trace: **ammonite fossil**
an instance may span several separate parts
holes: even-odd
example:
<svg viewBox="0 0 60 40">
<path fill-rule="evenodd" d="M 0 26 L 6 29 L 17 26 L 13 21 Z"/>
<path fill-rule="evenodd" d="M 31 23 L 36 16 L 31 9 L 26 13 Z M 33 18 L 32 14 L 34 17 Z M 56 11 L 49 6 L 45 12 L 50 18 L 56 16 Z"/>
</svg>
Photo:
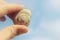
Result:
<svg viewBox="0 0 60 40">
<path fill-rule="evenodd" d="M 26 25 L 27 27 L 29 25 L 31 17 L 31 11 L 27 9 L 24 9 L 22 10 L 16 15 L 14 24 Z"/>
</svg>

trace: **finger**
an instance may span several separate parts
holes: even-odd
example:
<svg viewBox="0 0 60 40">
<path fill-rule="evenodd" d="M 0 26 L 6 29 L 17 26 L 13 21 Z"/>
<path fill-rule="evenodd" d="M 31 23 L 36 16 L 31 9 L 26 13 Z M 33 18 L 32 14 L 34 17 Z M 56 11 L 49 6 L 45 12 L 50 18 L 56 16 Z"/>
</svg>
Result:
<svg viewBox="0 0 60 40">
<path fill-rule="evenodd" d="M 5 0 L 0 0 L 0 4 L 2 4 L 6 3 Z"/>
<path fill-rule="evenodd" d="M 4 1 L 2 0 L 0 0 L 0 1 Z"/>
<path fill-rule="evenodd" d="M 9 40 L 14 37 L 20 34 L 26 33 L 28 30 L 26 26 L 22 25 L 12 25 L 14 26 L 10 26 L 0 31 L 0 40 L 4 39 L 5 40 Z"/>
<path fill-rule="evenodd" d="M 5 16 L 3 15 L 15 13 L 23 9 L 24 6 L 23 5 L 11 4 L 3 4 L 5 5 L 0 5 L 0 16 Z"/>
<path fill-rule="evenodd" d="M 10 13 L 7 14 L 13 21 L 14 19 L 18 12 L 19 12 L 25 7 L 22 5 L 18 6 L 20 5 L 13 5 L 15 4 L 11 5 L 12 6 L 14 7 L 10 7 L 8 11 Z"/>
</svg>

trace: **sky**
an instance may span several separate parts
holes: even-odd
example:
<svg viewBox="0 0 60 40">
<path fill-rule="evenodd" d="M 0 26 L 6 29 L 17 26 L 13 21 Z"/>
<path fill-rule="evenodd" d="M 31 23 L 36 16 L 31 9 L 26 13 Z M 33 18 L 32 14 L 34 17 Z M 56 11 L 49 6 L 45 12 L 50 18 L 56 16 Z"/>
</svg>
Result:
<svg viewBox="0 0 60 40">
<path fill-rule="evenodd" d="M 28 28 L 29 28 L 29 32 L 26 34 L 20 35 L 14 38 L 14 40 L 60 40 L 60 10 L 59 12 L 60 8 L 60 0 L 5 0 L 9 3 L 12 3 L 23 4 L 25 7 L 26 8 L 30 9 L 32 11 L 32 15 L 30 24 Z M 8 26 L 13 25 L 13 24 L 12 20 L 8 17 L 6 15 L 6 21 L 4 22 L 0 22 L 0 27 L 1 25 L 0 29 L 2 29 Z"/>
</svg>

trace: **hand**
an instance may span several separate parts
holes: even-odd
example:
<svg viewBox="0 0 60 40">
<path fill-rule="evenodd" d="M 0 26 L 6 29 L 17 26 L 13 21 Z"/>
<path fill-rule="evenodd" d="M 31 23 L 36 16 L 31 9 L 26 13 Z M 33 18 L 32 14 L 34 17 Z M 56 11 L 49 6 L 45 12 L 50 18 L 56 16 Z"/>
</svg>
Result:
<svg viewBox="0 0 60 40">
<path fill-rule="evenodd" d="M 7 3 L 2 0 L 0 0 L 0 19 L 1 21 L 5 21 L 5 17 L 3 16 L 5 15 L 9 16 L 13 21 L 15 16 L 15 15 L 21 10 L 25 7 L 23 5 L 11 4 Z M 9 40 L 18 35 L 21 34 L 28 32 L 28 28 L 26 26 L 22 25 L 13 25 L 11 26 L 10 26 L 0 31 L 0 40 Z"/>
</svg>

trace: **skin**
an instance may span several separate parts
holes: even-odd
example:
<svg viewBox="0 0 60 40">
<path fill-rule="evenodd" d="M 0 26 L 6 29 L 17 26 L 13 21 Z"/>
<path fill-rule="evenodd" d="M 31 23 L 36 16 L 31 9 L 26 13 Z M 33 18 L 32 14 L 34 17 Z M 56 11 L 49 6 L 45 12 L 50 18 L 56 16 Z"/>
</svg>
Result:
<svg viewBox="0 0 60 40">
<path fill-rule="evenodd" d="M 7 3 L 3 1 L 5 0 L 0 0 L 0 19 L 1 21 L 5 21 L 6 20 L 4 16 L 5 15 L 6 15 L 12 19 L 14 22 L 14 18 L 17 13 L 23 9 L 24 9 L 24 6 L 23 5 L 13 4 Z M 5 28 L 1 30 L 0 31 L 0 40 L 9 40 L 15 37 L 15 36 L 23 34 L 28 32 L 28 28 L 24 25 L 20 25 L 16 24 L 18 25 L 12 25 Z M 1 27 L 1 26 L 0 25 L 0 27 Z"/>
</svg>

